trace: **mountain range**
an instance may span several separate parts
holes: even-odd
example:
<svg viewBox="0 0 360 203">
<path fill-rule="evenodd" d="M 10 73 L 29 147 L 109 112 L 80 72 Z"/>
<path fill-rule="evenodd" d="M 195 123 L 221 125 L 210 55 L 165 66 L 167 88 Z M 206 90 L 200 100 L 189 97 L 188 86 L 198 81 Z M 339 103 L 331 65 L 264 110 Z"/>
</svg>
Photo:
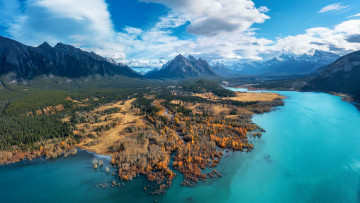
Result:
<svg viewBox="0 0 360 203">
<path fill-rule="evenodd" d="M 245 75 L 287 75 L 304 74 L 308 74 L 313 72 L 318 69 L 331 63 L 338 59 L 340 56 L 331 52 L 328 52 L 316 50 L 312 55 L 305 54 L 297 56 L 298 55 L 289 55 L 283 54 L 278 57 L 275 57 L 270 60 L 264 61 L 251 61 L 236 63 L 230 66 L 226 66 L 220 63 L 217 63 L 213 65 L 215 71 L 219 74 L 224 76 Z"/>
<path fill-rule="evenodd" d="M 137 78 L 162 79 L 183 79 L 205 77 L 216 77 L 225 73 L 229 74 L 238 73 L 254 73 L 259 74 L 272 72 L 273 75 L 299 74 L 312 73 L 307 76 L 310 80 L 305 82 L 301 90 L 308 91 L 339 92 L 350 94 L 360 99 L 360 51 L 354 52 L 337 59 L 338 55 L 329 52 L 317 51 L 312 55 L 291 56 L 283 55 L 264 62 L 254 62 L 248 63 L 249 67 L 242 64 L 242 69 L 236 69 L 227 67 L 219 63 L 214 65 L 214 69 L 209 65 L 207 61 L 201 58 L 197 59 L 190 55 L 187 59 L 180 54 L 161 67 L 163 68 L 151 71 L 142 76 L 124 64 L 117 63 L 110 59 L 102 57 L 92 52 L 87 52 L 75 47 L 61 43 L 56 44 L 54 47 L 45 42 L 37 47 L 27 46 L 11 39 L 0 36 L 0 68 L 1 82 L 20 81 L 29 81 L 38 76 L 43 76 L 57 85 L 61 85 L 72 79 L 79 78 L 84 78 L 83 81 L 76 80 L 80 85 L 85 83 L 91 85 L 87 82 L 99 78 L 108 78 L 104 80 L 98 80 L 98 84 L 107 85 L 111 79 L 113 81 L 123 81 L 118 76 L 130 78 L 130 82 Z M 66 79 L 51 80 L 51 78 L 56 76 Z M 45 84 L 43 79 L 38 86 Z M 74 81 L 71 85 L 76 84 Z"/>
<path fill-rule="evenodd" d="M 109 76 L 120 75 L 130 77 L 142 77 L 126 65 L 115 63 L 113 60 L 102 57 L 92 52 L 87 52 L 69 45 L 59 43 L 52 47 L 46 42 L 37 47 L 26 46 L 16 41 L 0 36 L 0 75 L 10 75 L 12 79 L 21 80 L 30 80 L 36 76 L 42 75 L 49 76 L 59 76 L 69 78 L 87 77 L 92 75 Z"/>
<path fill-rule="evenodd" d="M 44 76 L 48 78 L 55 76 L 72 79 L 79 78 L 86 78 L 92 76 L 114 78 L 113 76 L 122 76 L 136 78 L 165 79 L 182 79 L 202 77 L 212 77 L 217 75 L 209 64 L 203 58 L 195 59 L 192 55 L 187 58 L 179 55 L 159 69 L 154 70 L 149 72 L 143 76 L 135 71 L 125 64 L 117 63 L 113 60 L 98 55 L 93 52 L 87 52 L 75 47 L 61 43 L 56 44 L 54 47 L 45 42 L 39 46 L 35 47 L 27 46 L 16 41 L 5 37 L 0 37 L 0 75 L 5 75 L 6 81 L 30 81 L 37 76 Z"/>
<path fill-rule="evenodd" d="M 216 77 L 217 75 L 209 64 L 204 60 L 202 58 L 196 59 L 191 55 L 187 58 L 186 58 L 180 54 L 170 61 L 164 65 L 163 65 L 161 69 L 157 69 L 149 72 L 144 76 L 148 78 L 161 79 L 182 79 L 202 77 Z"/>
</svg>

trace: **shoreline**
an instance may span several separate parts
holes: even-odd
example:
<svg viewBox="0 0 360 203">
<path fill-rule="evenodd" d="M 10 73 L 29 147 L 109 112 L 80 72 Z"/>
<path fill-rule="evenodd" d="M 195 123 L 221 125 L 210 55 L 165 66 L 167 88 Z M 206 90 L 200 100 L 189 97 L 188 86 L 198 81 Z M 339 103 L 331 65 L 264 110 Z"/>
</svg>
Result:
<svg viewBox="0 0 360 203">
<path fill-rule="evenodd" d="M 159 202 L 186 201 L 190 200 L 194 202 L 203 201 L 240 201 L 247 202 L 252 198 L 258 198 L 260 202 L 270 198 L 275 201 L 284 200 L 283 191 L 290 195 L 284 199 L 290 200 L 296 197 L 297 179 L 289 178 L 289 174 L 295 174 L 304 180 L 317 180 L 304 183 L 303 187 L 310 189 L 305 193 L 309 195 L 300 199 L 306 201 L 308 196 L 315 200 L 321 200 L 322 196 L 310 196 L 318 191 L 318 182 L 324 187 L 328 187 L 340 198 L 344 191 L 337 191 L 336 184 L 327 184 L 331 181 L 336 181 L 331 177 L 318 177 L 319 169 L 326 171 L 329 167 L 336 180 L 344 181 L 343 175 L 347 175 L 345 184 L 354 189 L 348 192 L 356 191 L 357 184 L 352 181 L 356 177 L 356 173 L 350 173 L 352 164 L 359 160 L 351 160 L 344 165 L 340 158 L 334 160 L 337 168 L 332 168 L 331 157 L 338 154 L 327 147 L 326 139 L 319 138 L 322 149 L 329 149 L 331 154 L 326 153 L 315 156 L 309 151 L 303 159 L 301 155 L 313 141 L 314 137 L 308 134 L 311 130 L 304 132 L 308 123 L 315 123 L 310 121 L 305 123 L 296 122 L 303 114 L 289 113 L 294 111 L 302 111 L 298 103 L 306 107 L 306 98 L 300 99 L 302 93 L 287 92 L 282 95 L 287 95 L 290 101 L 285 100 L 286 108 L 281 106 L 279 110 L 260 115 L 254 115 L 253 121 L 266 130 L 261 139 L 250 139 L 256 148 L 250 153 L 234 152 L 224 153 L 223 158 L 216 169 L 223 176 L 219 178 L 209 179 L 205 182 L 201 181 L 193 187 L 181 187 L 182 175 L 178 175 L 174 180 L 171 188 L 163 195 L 152 195 L 150 190 L 143 190 L 144 187 L 151 183 L 146 180 L 146 176 L 142 175 L 131 182 L 121 181 L 117 178 L 117 174 L 109 175 L 113 172 L 117 173 L 117 168 L 111 168 L 111 173 L 106 174 L 103 168 L 94 170 L 91 165 L 91 159 L 96 158 L 84 151 L 79 151 L 78 155 L 69 159 L 51 160 L 35 160 L 31 163 L 20 164 L 8 167 L 3 167 L 3 175 L 5 179 L 9 173 L 13 175 L 8 182 L 17 174 L 10 171 L 21 171 L 22 176 L 28 176 L 24 183 L 30 183 L 16 191 L 19 195 L 28 194 L 32 198 L 35 193 L 28 192 L 32 186 L 31 182 L 38 180 L 41 176 L 41 169 L 58 169 L 63 172 L 52 174 L 51 170 L 43 171 L 52 176 L 47 185 L 53 184 L 53 180 L 64 179 L 64 183 L 58 192 L 66 191 L 68 199 L 80 195 L 80 201 L 82 193 L 74 193 L 69 186 L 73 186 L 80 189 L 90 188 L 92 193 L 87 195 L 88 199 L 104 201 L 104 196 L 111 196 L 113 201 L 130 201 L 135 195 L 138 201 L 151 202 L 155 199 Z M 318 94 L 309 94 L 309 98 L 316 98 L 320 100 L 313 100 L 313 109 L 321 105 L 320 101 L 324 98 L 334 102 L 347 110 L 355 111 L 357 110 L 335 97 Z M 285 120 L 295 125 L 295 136 L 289 132 L 293 130 L 292 125 L 286 125 L 290 127 L 286 131 L 281 124 Z M 351 139 L 342 139 L 341 128 L 332 134 L 337 135 L 337 141 L 346 140 L 346 143 L 352 143 Z M 306 171 L 309 159 L 317 159 L 316 168 L 312 167 L 311 171 Z M 307 138 L 305 143 L 300 145 L 298 149 L 292 147 L 291 143 L 299 143 L 302 139 L 301 134 Z M 332 129 L 325 128 L 327 121 L 325 120 L 319 128 L 320 132 L 332 132 Z M 82 180 L 91 180 L 88 182 L 73 181 L 71 176 L 76 174 Z M 112 180 L 125 184 L 121 187 L 112 187 Z M 7 199 L 11 198 L 8 187 L 6 187 L 3 193 Z M 345 134 L 350 135 L 353 130 L 358 128 L 351 123 L 352 128 L 347 130 Z M 23 179 L 13 180 L 14 187 L 22 183 Z M 283 187 L 273 180 L 285 181 L 287 187 Z M 325 114 L 319 115 L 316 119 L 328 115 L 326 111 L 319 110 Z M 289 158 L 287 154 L 300 158 L 299 161 Z M 31 173 L 39 176 L 30 176 L 26 168 L 33 169 Z M 346 157 L 352 158 L 351 151 L 346 151 Z M 41 198 L 40 193 L 42 188 L 38 187 L 37 198 Z M 337 151 L 342 148 L 335 143 L 331 145 L 336 147 Z M 336 118 L 339 122 L 349 113 L 345 113 L 341 118 Z M 49 191 L 54 189 L 46 186 L 44 191 Z M 321 163 L 323 159 L 328 160 L 325 165 Z M 304 110 L 311 116 L 311 110 Z M 298 119 L 290 119 L 294 114 Z M 317 142 L 310 146 L 318 146 Z M 289 147 L 295 150 L 288 151 Z M 277 192 L 275 197 L 272 191 Z M 59 202 L 65 199 L 60 197 Z M 109 163 L 103 159 L 104 164 Z M 103 189 L 101 185 L 108 186 Z M 357 137 L 353 133 L 351 137 Z M 72 166 L 72 170 L 66 169 Z M 342 126 L 340 122 L 338 126 Z"/>
<path fill-rule="evenodd" d="M 282 95 L 269 93 L 240 93 L 235 90 L 236 96 L 223 99 L 212 94 L 202 103 L 198 104 L 186 101 L 181 103 L 182 108 L 191 110 L 192 115 L 184 114 L 178 104 L 165 103 L 161 100 L 154 98 L 151 105 L 155 105 L 160 111 L 151 117 L 145 117 L 152 122 L 143 129 L 135 124 L 135 128 L 131 127 L 132 120 L 118 121 L 118 125 L 130 125 L 126 128 L 116 125 L 112 126 L 119 129 L 116 140 L 110 147 L 108 153 L 98 153 L 92 145 L 84 145 L 90 140 L 100 140 L 94 145 L 105 146 L 102 142 L 109 143 L 106 132 L 95 137 L 85 137 L 81 142 L 75 143 L 70 139 L 65 142 L 53 144 L 51 151 L 43 149 L 37 151 L 25 152 L 21 158 L 12 157 L 3 163 L 9 164 L 46 155 L 46 159 L 51 159 L 63 156 L 67 157 L 69 151 L 78 148 L 94 155 L 105 156 L 112 166 L 117 166 L 117 173 L 116 177 L 122 181 L 130 181 L 140 175 L 144 175 L 148 181 L 156 183 L 155 188 L 143 188 L 150 190 L 152 194 L 163 194 L 172 184 L 172 180 L 176 176 L 172 169 L 184 175 L 182 185 L 193 186 L 199 181 L 204 181 L 221 175 L 216 169 L 224 153 L 228 151 L 236 151 L 251 152 L 254 147 L 249 140 L 255 137 L 261 137 L 262 128 L 252 123 L 253 115 L 273 111 L 284 104 Z M 133 100 L 118 103 L 125 111 L 119 112 L 115 111 L 103 116 L 104 119 L 109 118 L 117 119 L 113 115 L 126 115 L 131 114 L 135 120 L 142 118 L 139 108 L 130 109 Z M 202 116 L 199 123 L 193 117 L 204 110 L 209 111 L 209 107 L 212 111 L 211 116 Z M 168 126 L 157 122 L 163 116 L 172 125 Z M 176 127 L 191 120 L 191 129 Z M 144 135 L 150 133 L 150 137 L 136 137 L 141 131 Z M 159 133 L 154 127 L 161 125 Z M 88 112 L 95 116 L 99 111 Z M 209 96 L 210 95 L 196 95 L 200 98 Z M 162 115 L 166 112 L 173 116 Z M 235 114 L 229 113 L 236 109 Z M 170 155 L 176 151 L 176 156 Z M 208 168 L 208 172 L 201 171 Z M 136 160 L 138 159 L 144 160 L 141 162 Z M 104 111 L 103 106 L 99 109 Z M 224 102 L 219 104 L 215 102 Z M 132 160 L 135 156 L 135 161 Z"/>
<path fill-rule="evenodd" d="M 349 103 L 353 105 L 360 111 L 360 100 L 355 100 L 354 97 L 348 94 L 339 92 L 331 92 L 313 91 L 305 91 L 297 90 L 281 89 L 271 89 L 259 88 L 255 88 L 250 86 L 236 85 L 232 86 L 230 85 L 225 87 L 234 88 L 246 89 L 249 91 L 284 91 L 303 92 L 313 92 L 324 93 L 336 96 L 341 97 L 341 100 Z"/>
<path fill-rule="evenodd" d="M 54 143 L 45 145 L 40 147 L 40 149 L 36 150 L 23 152 L 15 150 L 16 151 L 0 151 L 0 166 L 5 165 L 7 165 L 15 163 L 26 160 L 30 161 L 36 158 L 39 158 L 44 157 L 47 159 L 54 159 L 60 157 L 65 157 L 72 156 L 77 154 L 77 148 L 74 144 L 72 140 L 69 138 L 59 143 Z"/>
</svg>

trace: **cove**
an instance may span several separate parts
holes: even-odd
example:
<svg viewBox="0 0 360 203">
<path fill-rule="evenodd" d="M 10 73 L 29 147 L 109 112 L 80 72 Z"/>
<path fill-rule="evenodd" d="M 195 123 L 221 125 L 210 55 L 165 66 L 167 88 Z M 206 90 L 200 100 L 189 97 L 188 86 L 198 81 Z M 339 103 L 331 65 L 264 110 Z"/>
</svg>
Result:
<svg viewBox="0 0 360 203">
<path fill-rule="evenodd" d="M 285 92 L 278 92 L 286 97 L 285 105 L 272 112 L 254 116 L 253 121 L 266 130 L 261 138 L 252 140 L 255 147 L 251 153 L 231 152 L 225 154 L 217 169 L 223 176 L 219 179 L 202 182 L 191 188 L 180 186 L 182 178 L 179 174 L 174 180 L 173 185 L 165 195 L 156 197 L 159 202 L 360 202 L 360 112 L 352 105 L 343 101 L 339 97 L 323 93 Z M 146 202 L 153 202 L 155 198 L 142 189 L 148 184 L 145 179 L 141 177 L 120 187 L 100 188 L 95 186 L 104 182 L 111 183 L 115 176 L 105 173 L 105 167 L 96 170 L 92 169 L 91 160 L 95 157 L 104 159 L 104 163 L 108 164 L 108 157 L 95 155 L 81 150 L 76 156 L 47 161 L 40 159 L 30 162 L 23 162 L 0 167 L 0 194 L 3 202 L 38 202 L 42 201 L 51 202 L 123 202 L 127 201 Z"/>
</svg>

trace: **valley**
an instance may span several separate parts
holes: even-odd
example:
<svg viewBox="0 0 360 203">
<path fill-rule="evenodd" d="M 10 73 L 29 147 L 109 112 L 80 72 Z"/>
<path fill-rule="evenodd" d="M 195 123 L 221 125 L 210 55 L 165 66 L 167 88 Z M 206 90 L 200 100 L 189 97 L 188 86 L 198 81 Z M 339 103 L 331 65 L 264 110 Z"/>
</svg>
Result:
<svg viewBox="0 0 360 203">
<path fill-rule="evenodd" d="M 0 203 L 45 202 L 71 202 L 202 203 L 360 203 L 360 0 L 337 1 L 223 0 L 25 0 L 0 0 Z"/>
<path fill-rule="evenodd" d="M 45 43 L 37 47 L 26 46 L 6 38 L 1 38 L 3 51 L 1 56 L 0 123 L 0 164 L 5 165 L 42 159 L 51 160 L 73 156 L 84 150 L 100 156 L 108 156 L 106 172 L 114 176 L 112 187 L 125 185 L 143 178 L 147 180 L 141 189 L 156 197 L 165 197 L 175 182 L 179 185 L 191 187 L 216 180 L 225 175 L 218 171 L 221 161 L 230 154 L 246 154 L 256 150 L 256 142 L 266 130 L 253 121 L 253 117 L 283 108 L 289 94 L 281 91 L 319 91 L 344 96 L 344 100 L 351 102 L 358 101 L 357 81 L 359 57 L 357 51 L 342 57 L 332 64 L 320 68 L 314 72 L 290 76 L 276 75 L 255 75 L 227 78 L 216 73 L 206 60 L 190 56 L 186 58 L 180 54 L 159 69 L 140 75 L 126 65 L 117 63 L 106 58 L 60 43 L 53 47 Z M 104 163 L 93 158 L 92 164 L 95 170 L 102 167 Z M 266 91 L 241 91 L 238 87 L 253 90 L 268 90 Z M 316 52 L 317 56 L 326 53 Z M 101 184 L 102 189 L 108 185 Z M 70 66 L 72 71 L 66 71 Z"/>
</svg>

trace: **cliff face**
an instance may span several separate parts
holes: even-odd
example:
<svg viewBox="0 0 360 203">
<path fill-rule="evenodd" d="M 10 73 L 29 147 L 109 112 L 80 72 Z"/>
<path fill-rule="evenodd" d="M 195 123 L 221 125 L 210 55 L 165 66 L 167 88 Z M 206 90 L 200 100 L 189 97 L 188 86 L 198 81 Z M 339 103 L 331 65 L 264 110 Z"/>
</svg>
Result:
<svg viewBox="0 0 360 203">
<path fill-rule="evenodd" d="M 26 80 L 31 79 L 35 76 L 40 75 L 54 75 L 72 78 L 94 75 L 97 74 L 103 76 L 108 75 L 106 76 L 121 75 L 131 77 L 140 77 L 139 75 L 126 65 L 112 63 L 107 59 L 92 52 L 87 52 L 69 45 L 59 43 L 54 47 L 52 47 L 48 44 L 46 42 L 37 47 L 32 47 L 24 45 L 8 38 L 0 37 L 0 75 L 10 73 L 15 73 L 17 79 L 21 79 Z"/>
<path fill-rule="evenodd" d="M 336 92 L 346 93 L 351 95 L 357 98 L 360 98 L 360 51 L 357 51 L 346 55 L 340 58 L 330 65 L 325 68 L 313 79 L 303 88 L 303 90 L 310 91 Z"/>
<path fill-rule="evenodd" d="M 187 59 L 181 55 L 179 55 L 170 61 L 166 64 L 159 70 L 155 70 L 148 73 L 145 76 L 149 78 L 153 78 L 174 79 L 181 79 L 201 77 L 212 77 L 216 76 L 216 74 L 212 69 L 210 65 L 204 60 L 200 58 L 198 60 L 191 56 Z"/>
</svg>

